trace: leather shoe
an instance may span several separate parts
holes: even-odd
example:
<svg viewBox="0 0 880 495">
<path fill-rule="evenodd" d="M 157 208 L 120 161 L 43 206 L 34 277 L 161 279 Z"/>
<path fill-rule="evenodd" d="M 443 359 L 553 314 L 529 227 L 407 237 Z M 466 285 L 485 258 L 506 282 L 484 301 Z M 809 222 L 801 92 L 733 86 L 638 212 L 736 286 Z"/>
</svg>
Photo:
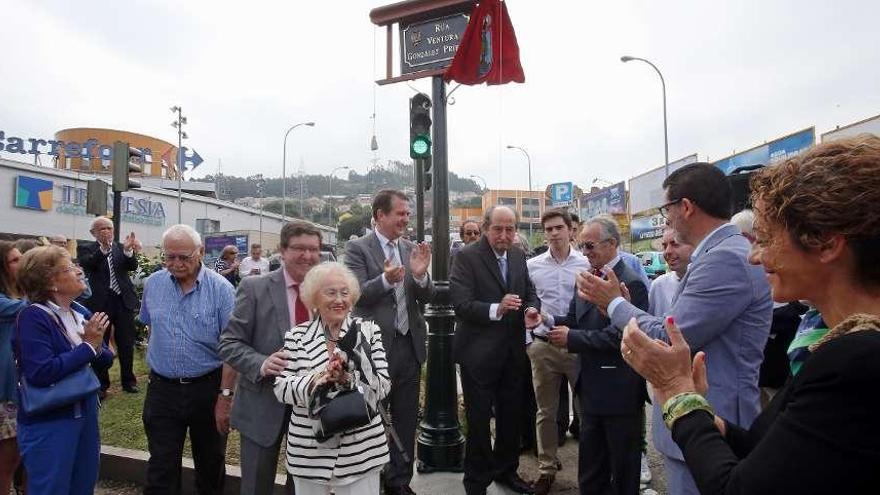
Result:
<svg viewBox="0 0 880 495">
<path fill-rule="evenodd" d="M 526 494 L 531 495 L 535 493 L 533 486 L 522 479 L 518 474 L 514 473 L 506 476 L 495 478 L 494 481 L 507 488 L 517 493 Z"/>
<path fill-rule="evenodd" d="M 139 387 L 135 384 L 129 384 L 131 385 L 126 385 L 122 387 L 125 392 L 135 394 L 140 392 Z"/>
<path fill-rule="evenodd" d="M 552 485 L 554 481 L 554 477 L 550 475 L 546 474 L 541 474 L 537 481 L 533 484 L 535 495 L 545 495 L 549 494 Z"/>
</svg>

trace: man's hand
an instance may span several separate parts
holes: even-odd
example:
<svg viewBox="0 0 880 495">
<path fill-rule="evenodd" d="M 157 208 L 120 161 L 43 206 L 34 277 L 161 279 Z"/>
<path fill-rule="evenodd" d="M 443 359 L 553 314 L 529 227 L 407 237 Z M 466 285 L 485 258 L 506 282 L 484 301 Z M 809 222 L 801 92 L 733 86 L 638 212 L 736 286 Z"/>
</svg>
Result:
<svg viewBox="0 0 880 495">
<path fill-rule="evenodd" d="M 389 284 L 395 284 L 403 280 L 405 274 L 405 270 L 403 266 L 397 266 L 393 265 L 391 259 L 386 259 L 384 263 L 384 271 L 385 277 Z"/>
<path fill-rule="evenodd" d="M 532 329 L 538 326 L 542 321 L 542 316 L 540 312 L 535 308 L 529 307 L 525 313 L 525 325 L 527 329 Z"/>
<path fill-rule="evenodd" d="M 567 348 L 567 341 L 569 330 L 568 326 L 555 326 L 548 334 L 548 338 L 551 343 L 559 347 L 563 348 Z"/>
<path fill-rule="evenodd" d="M 431 258 L 431 247 L 428 243 L 422 242 L 423 243 L 416 244 L 410 255 L 410 270 L 415 278 L 420 279 L 426 274 Z"/>
<path fill-rule="evenodd" d="M 599 308 L 606 309 L 612 300 L 622 296 L 619 281 L 612 270 L 607 270 L 607 281 L 587 271 L 580 273 L 577 277 L 578 296 L 594 304 Z"/>
<path fill-rule="evenodd" d="M 230 431 L 230 412 L 232 407 L 233 401 L 232 397 L 225 397 L 221 395 L 218 395 L 215 406 L 215 423 L 218 432 L 223 435 L 227 435 Z"/>
<path fill-rule="evenodd" d="M 285 370 L 288 356 L 288 352 L 282 349 L 270 355 L 266 358 L 261 366 L 260 371 L 261 376 L 265 377 L 270 376 L 278 376 Z"/>
<path fill-rule="evenodd" d="M 519 296 L 515 294 L 506 294 L 502 299 L 499 304 L 497 310 L 497 316 L 501 317 L 509 312 L 514 311 L 518 311 L 522 305 L 521 300 Z"/>
<path fill-rule="evenodd" d="M 123 246 L 124 251 L 129 252 L 133 252 L 135 255 L 141 252 L 143 248 L 142 243 L 138 240 L 137 240 L 134 232 L 132 232 L 124 239 Z"/>
</svg>

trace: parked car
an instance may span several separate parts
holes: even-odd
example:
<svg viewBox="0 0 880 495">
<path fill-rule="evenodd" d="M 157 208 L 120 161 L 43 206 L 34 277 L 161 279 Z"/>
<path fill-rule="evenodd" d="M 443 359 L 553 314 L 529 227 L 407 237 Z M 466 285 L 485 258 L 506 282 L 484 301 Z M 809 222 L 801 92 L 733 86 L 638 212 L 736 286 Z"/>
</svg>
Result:
<svg viewBox="0 0 880 495">
<path fill-rule="evenodd" d="M 664 274 L 668 271 L 668 267 L 665 262 L 662 252 L 656 251 L 644 251 L 635 254 L 640 259 L 645 270 L 649 278 L 653 280 L 660 275 Z"/>
</svg>

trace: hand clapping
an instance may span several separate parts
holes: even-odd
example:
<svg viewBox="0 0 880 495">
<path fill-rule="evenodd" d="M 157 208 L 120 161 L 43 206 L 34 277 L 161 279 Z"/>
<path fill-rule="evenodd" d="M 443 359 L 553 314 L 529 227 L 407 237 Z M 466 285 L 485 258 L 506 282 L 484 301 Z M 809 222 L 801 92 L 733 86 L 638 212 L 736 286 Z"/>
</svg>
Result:
<svg viewBox="0 0 880 495">
<path fill-rule="evenodd" d="M 427 243 L 423 242 L 415 245 L 410 257 L 410 270 L 415 278 L 421 278 L 426 274 L 431 258 L 431 246 Z"/>
<path fill-rule="evenodd" d="M 83 341 L 92 346 L 96 351 L 100 351 L 101 347 L 103 343 L 104 335 L 109 324 L 109 317 L 104 313 L 98 312 L 93 314 L 91 318 L 84 324 L 84 330 Z"/>
</svg>

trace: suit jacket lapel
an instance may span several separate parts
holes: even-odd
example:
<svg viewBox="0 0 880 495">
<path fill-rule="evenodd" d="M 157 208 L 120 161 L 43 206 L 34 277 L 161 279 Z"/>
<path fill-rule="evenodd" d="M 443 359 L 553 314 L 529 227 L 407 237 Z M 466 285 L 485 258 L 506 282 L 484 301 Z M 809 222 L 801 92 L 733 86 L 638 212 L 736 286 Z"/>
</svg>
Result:
<svg viewBox="0 0 880 495">
<path fill-rule="evenodd" d="M 265 286 L 267 290 L 275 308 L 275 315 L 277 328 L 282 329 L 282 337 L 287 330 L 291 328 L 288 297 L 288 293 L 283 272 L 284 266 L 270 274 L 270 283 Z"/>
<path fill-rule="evenodd" d="M 387 257 L 385 250 L 381 244 L 379 238 L 374 234 L 376 233 L 371 233 L 368 241 L 370 246 L 370 250 L 378 267 L 380 271 L 384 270 L 384 262 Z"/>
</svg>

